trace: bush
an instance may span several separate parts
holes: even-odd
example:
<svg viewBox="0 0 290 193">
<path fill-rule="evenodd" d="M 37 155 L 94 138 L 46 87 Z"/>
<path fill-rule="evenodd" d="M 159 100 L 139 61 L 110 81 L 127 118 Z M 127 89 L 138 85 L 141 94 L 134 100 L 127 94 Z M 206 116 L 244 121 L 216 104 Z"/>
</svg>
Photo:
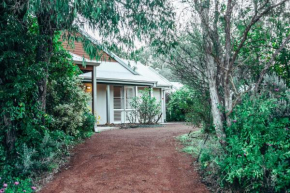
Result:
<svg viewBox="0 0 290 193">
<path fill-rule="evenodd" d="M 194 94 L 193 90 L 188 88 L 189 87 L 182 87 L 181 89 L 176 91 L 172 93 L 168 96 L 169 100 L 169 101 L 167 105 L 167 113 L 166 118 L 167 116 L 167 121 L 185 121 L 186 119 L 186 114 L 189 113 L 189 109 L 192 105 L 194 102 Z"/>
<path fill-rule="evenodd" d="M 264 82 L 263 87 L 257 95 L 249 94 L 244 96 L 240 104 L 236 107 L 231 115 L 232 121 L 231 125 L 226 130 L 226 145 L 221 148 L 215 136 L 211 136 L 204 146 L 203 143 L 205 137 L 202 133 L 196 136 L 194 132 L 184 140 L 186 145 L 192 146 L 192 148 L 187 148 L 187 152 L 197 156 L 197 152 L 201 152 L 199 162 L 208 183 L 217 184 L 216 181 L 223 187 L 240 192 L 290 192 L 290 144 L 290 91 L 281 79 L 275 76 L 266 76 Z"/>
<path fill-rule="evenodd" d="M 221 172 L 223 176 L 222 183 L 228 183 L 239 189 L 246 191 L 281 192 L 290 191 L 290 130 L 289 132 L 290 122 L 289 118 L 290 112 L 290 91 L 282 80 L 275 76 L 266 76 L 264 82 L 264 86 L 259 95 L 248 95 L 244 97 L 242 103 L 236 107 L 232 115 L 233 122 L 230 127 L 226 129 L 227 139 L 227 156 L 219 162 L 220 167 L 224 169 Z"/>
<path fill-rule="evenodd" d="M 83 91 L 82 84 L 78 76 L 80 72 L 79 68 L 70 61 L 71 56 L 64 50 L 60 47 L 56 47 L 58 50 L 56 54 L 52 59 L 51 67 L 49 72 L 50 76 L 47 91 L 48 89 L 47 102 L 47 112 L 50 116 L 49 128 L 52 130 L 62 130 L 66 133 L 73 136 L 85 136 L 84 132 L 89 132 L 93 131 L 94 122 L 92 118 L 93 116 L 88 108 L 87 101 L 91 100 L 89 95 Z"/>
<path fill-rule="evenodd" d="M 21 61 L 21 57 L 16 57 L 18 61 L 6 59 L 0 61 L 3 66 L 0 70 L 1 81 L 0 94 L 0 103 L 2 112 L 0 112 L 0 177 L 2 177 L 2 181 L 14 183 L 11 179 L 17 177 L 19 181 L 37 177 L 44 172 L 50 172 L 58 168 L 60 163 L 63 163 L 69 153 L 68 150 L 83 138 L 91 136 L 93 129 L 95 119 L 87 107 L 87 101 L 89 98 L 84 92 L 81 87 L 81 83 L 78 77 L 80 71 L 71 61 L 71 56 L 66 51 L 62 49 L 61 44 L 56 37 L 55 41 L 53 55 L 48 71 L 47 99 L 46 112 L 42 110 L 38 102 L 38 90 L 36 85 L 43 74 L 37 71 L 40 69 L 39 64 L 34 64 L 33 60 Z M 25 55 L 33 54 L 33 46 L 27 46 L 28 53 L 22 53 Z M 11 191 L 18 191 L 18 189 L 6 189 L 6 192 Z M 2 73 L 8 75 L 2 80 Z M 22 64 L 17 68 L 12 64 Z M 15 36 L 21 35 L 21 33 L 16 33 Z"/>
<path fill-rule="evenodd" d="M 202 90 L 198 91 L 185 86 L 179 90 L 169 95 L 169 101 L 167 105 L 167 121 L 185 121 L 193 125 L 198 127 L 203 125 L 204 131 L 207 132 L 212 131 L 212 123 L 210 103 L 208 93 L 202 91 Z"/>
<path fill-rule="evenodd" d="M 66 154 L 68 154 L 68 150 L 72 147 L 76 140 L 74 137 L 68 135 L 62 131 L 47 131 L 43 138 L 41 142 L 38 146 L 30 147 L 25 144 L 18 148 L 19 158 L 16 163 L 14 169 L 17 173 L 12 176 L 16 176 L 18 172 L 18 177 L 27 177 L 25 176 L 35 177 L 41 174 L 46 171 L 52 171 L 58 167 L 57 160 L 64 160 Z"/>
<path fill-rule="evenodd" d="M 157 123 L 160 119 L 162 115 L 161 108 L 161 103 L 156 101 L 156 98 L 150 96 L 150 89 L 146 88 L 142 91 L 141 92 L 141 96 L 133 98 L 131 103 L 130 104 L 133 110 L 135 111 L 130 112 L 128 116 L 127 117 L 131 124 L 132 123 L 136 123 L 137 121 L 142 124 L 152 124 Z"/>
<path fill-rule="evenodd" d="M 224 178 L 221 183 L 230 183 L 236 188 L 252 192 L 252 191 L 273 192 L 290 191 L 290 133 L 289 129 L 290 124 L 289 117 L 277 116 L 277 110 L 280 110 L 279 100 L 262 96 L 255 98 L 248 97 L 244 98 L 243 103 L 237 107 L 234 114 L 234 121 L 231 126 L 226 130 L 228 138 L 227 139 L 227 156 L 219 162 L 220 167 L 223 168 L 222 174 Z"/>
<path fill-rule="evenodd" d="M 0 193 L 4 192 L 7 193 L 22 193 L 24 192 L 29 193 L 36 192 L 37 188 L 38 187 L 33 186 L 30 180 L 29 179 L 23 180 L 17 179 L 17 178 L 13 180 L 12 179 L 8 182 L 0 179 Z"/>
</svg>

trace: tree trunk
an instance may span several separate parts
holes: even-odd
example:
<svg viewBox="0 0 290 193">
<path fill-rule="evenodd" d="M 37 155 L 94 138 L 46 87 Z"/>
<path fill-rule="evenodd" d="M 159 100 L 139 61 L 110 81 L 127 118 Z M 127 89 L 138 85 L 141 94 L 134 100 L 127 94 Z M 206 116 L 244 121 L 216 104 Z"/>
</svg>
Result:
<svg viewBox="0 0 290 193">
<path fill-rule="evenodd" d="M 7 113 L 7 115 L 4 115 L 4 127 L 6 128 L 5 139 L 5 144 L 8 152 L 8 156 L 10 159 L 12 155 L 13 157 L 13 152 L 15 148 L 16 135 L 14 126 L 11 121 L 10 117 Z"/>
<path fill-rule="evenodd" d="M 53 41 L 55 29 L 52 26 L 52 21 L 49 13 L 44 11 L 44 12 L 38 15 L 39 32 L 40 38 L 41 36 L 43 41 L 39 41 L 37 48 L 36 62 L 40 65 L 42 66 L 43 72 L 43 77 L 38 83 L 38 88 L 39 94 L 38 101 L 39 101 L 41 105 L 41 109 L 45 112 L 46 112 L 46 103 L 47 87 L 48 71 L 48 67 L 50 63 L 51 57 L 53 50 Z"/>
<path fill-rule="evenodd" d="M 207 72 L 209 88 L 210 97 L 211 101 L 211 111 L 213 119 L 213 123 L 215 128 L 216 134 L 221 144 L 223 144 L 226 136 L 223 127 L 223 117 L 221 112 L 219 108 L 220 104 L 216 81 L 216 65 L 212 56 L 208 55 L 207 56 L 207 68 L 208 66 Z"/>
<path fill-rule="evenodd" d="M 211 109 L 211 113 L 213 118 L 213 122 L 218 140 L 223 145 L 225 141 L 225 133 L 223 127 L 223 115 L 219 108 L 221 104 L 220 101 L 220 97 L 218 91 L 217 78 L 218 80 L 217 74 L 218 66 L 216 62 L 213 57 L 213 45 L 211 37 L 210 31 L 208 28 L 210 19 L 209 16 L 210 9 L 209 11 L 210 3 L 212 3 L 208 0 L 202 2 L 204 3 L 201 3 L 196 0 L 195 1 L 196 7 L 201 19 L 201 25 L 203 33 L 205 54 L 206 66 L 206 74 L 208 82 L 210 97 Z M 217 9 L 218 5 L 216 0 L 215 4 Z M 216 18 L 215 22 L 219 21 Z"/>
<path fill-rule="evenodd" d="M 224 67 L 223 71 L 224 71 L 223 75 L 224 81 L 223 85 L 224 91 L 224 105 L 225 109 L 224 116 L 225 120 L 227 123 L 227 125 L 230 125 L 230 119 L 226 116 L 227 112 L 231 111 L 232 107 L 232 96 L 230 86 L 230 78 L 232 70 L 231 54 L 232 50 L 231 39 L 231 22 L 233 6 L 232 4 L 232 0 L 228 0 L 227 3 L 227 8 L 225 18 L 225 52 Z"/>
<path fill-rule="evenodd" d="M 232 94 L 228 80 L 226 82 L 225 80 L 224 91 L 224 98 L 225 114 L 225 120 L 227 124 L 227 126 L 230 126 L 231 122 L 230 118 L 226 114 L 232 110 Z"/>
</svg>

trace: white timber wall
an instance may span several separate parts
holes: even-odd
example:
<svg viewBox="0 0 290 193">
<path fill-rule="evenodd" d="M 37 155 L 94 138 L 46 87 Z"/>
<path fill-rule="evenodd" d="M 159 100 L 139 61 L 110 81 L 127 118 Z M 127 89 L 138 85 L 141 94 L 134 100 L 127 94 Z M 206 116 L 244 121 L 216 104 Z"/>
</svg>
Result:
<svg viewBox="0 0 290 193">
<path fill-rule="evenodd" d="M 106 112 L 107 114 L 106 105 L 106 85 L 104 84 L 98 84 L 97 87 L 97 110 L 98 118 L 101 118 L 98 120 L 99 124 L 106 124 L 107 120 Z"/>
<path fill-rule="evenodd" d="M 158 103 L 161 101 L 161 89 L 159 88 L 153 88 L 153 97 L 155 97 Z"/>
<path fill-rule="evenodd" d="M 114 101 L 113 103 L 114 99 L 114 90 L 113 92 L 114 88 L 111 84 L 110 86 L 110 101 L 109 101 L 111 105 L 110 106 L 110 119 L 111 123 L 114 123 Z"/>
<path fill-rule="evenodd" d="M 102 125 L 107 123 L 107 106 L 106 93 L 107 85 L 105 84 L 98 84 L 97 87 L 97 109 L 98 117 L 101 118 L 97 121 L 99 122 L 98 124 Z M 163 115 L 159 122 L 163 122 L 163 121 L 165 117 L 165 109 L 163 96 L 163 92 L 161 88 L 153 88 L 153 97 L 155 97 L 157 101 L 157 102 L 161 102 L 161 106 Z M 110 85 L 110 97 L 109 101 L 110 105 L 110 123 L 114 123 L 114 86 L 112 85 Z M 139 97 L 140 95 L 140 91 L 144 89 L 146 87 L 138 87 L 138 91 L 137 93 Z"/>
<path fill-rule="evenodd" d="M 159 103 L 161 104 L 160 108 L 161 106 L 162 115 L 164 112 L 163 111 L 162 96 L 161 92 L 161 88 L 153 88 L 153 97 L 155 97 L 158 104 Z M 164 116 L 162 116 L 159 121 L 159 122 L 163 122 L 163 118 L 162 117 Z"/>
</svg>

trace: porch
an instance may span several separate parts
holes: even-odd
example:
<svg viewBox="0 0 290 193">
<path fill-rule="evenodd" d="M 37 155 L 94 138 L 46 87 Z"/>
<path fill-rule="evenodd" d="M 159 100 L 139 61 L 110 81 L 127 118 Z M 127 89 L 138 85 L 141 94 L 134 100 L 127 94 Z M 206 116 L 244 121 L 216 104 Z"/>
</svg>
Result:
<svg viewBox="0 0 290 193">
<path fill-rule="evenodd" d="M 97 125 L 105 125 L 105 124 L 109 125 L 113 123 L 116 124 L 129 123 L 128 117 L 133 110 L 130 104 L 135 96 L 139 96 L 141 91 L 148 87 L 152 89 L 150 93 L 151 97 L 155 97 L 157 101 L 161 103 L 162 118 L 160 119 L 160 123 L 164 122 L 166 113 L 165 112 L 165 89 L 159 88 L 152 88 L 151 85 L 138 85 L 129 84 L 125 85 L 119 84 L 115 84 L 97 83 L 96 102 L 96 117 L 98 121 Z M 93 109 L 93 94 L 92 90 L 93 86 L 91 82 L 84 82 L 85 92 L 89 93 L 92 97 L 92 99 L 88 104 L 90 109 Z"/>
</svg>

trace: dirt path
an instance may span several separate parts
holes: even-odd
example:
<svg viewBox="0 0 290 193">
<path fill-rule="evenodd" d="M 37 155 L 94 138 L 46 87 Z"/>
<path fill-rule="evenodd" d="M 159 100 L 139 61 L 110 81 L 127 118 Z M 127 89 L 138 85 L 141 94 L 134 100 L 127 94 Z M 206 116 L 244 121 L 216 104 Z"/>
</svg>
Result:
<svg viewBox="0 0 290 193">
<path fill-rule="evenodd" d="M 76 148 L 74 156 L 69 164 L 69 168 L 56 175 L 55 179 L 44 188 L 40 193 L 143 193 L 203 193 L 208 192 L 206 186 L 202 184 L 196 171 L 190 165 L 193 159 L 186 154 L 179 151 L 181 146 L 176 141 L 174 137 L 190 131 L 190 127 L 179 124 L 174 124 L 159 128 L 149 128 L 105 131 L 95 135 L 90 139 Z"/>
</svg>

